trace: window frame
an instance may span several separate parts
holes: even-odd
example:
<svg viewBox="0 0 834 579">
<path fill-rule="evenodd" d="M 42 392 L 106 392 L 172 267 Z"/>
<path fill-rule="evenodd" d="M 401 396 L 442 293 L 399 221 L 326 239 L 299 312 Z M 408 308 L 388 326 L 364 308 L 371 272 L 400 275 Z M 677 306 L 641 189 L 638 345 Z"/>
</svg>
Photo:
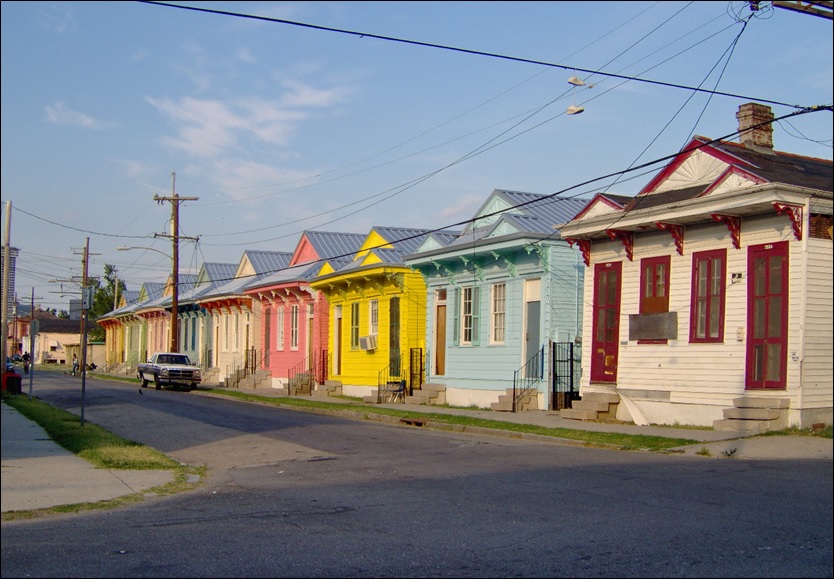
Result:
<svg viewBox="0 0 834 579">
<path fill-rule="evenodd" d="M 351 308 L 350 331 L 350 350 L 359 350 L 360 317 L 360 302 L 354 302 L 350 304 Z"/>
<path fill-rule="evenodd" d="M 692 253 L 689 343 L 723 343 L 725 329 L 727 252 L 726 247 L 717 249 L 701 251 Z M 699 275 L 703 268 L 700 264 L 706 264 L 707 269 L 705 283 L 706 297 L 702 296 Z M 699 336 L 698 325 L 702 300 L 704 300 L 704 337 Z M 717 307 L 717 335 L 713 336 L 711 318 L 715 307 Z M 714 271 L 714 263 L 715 259 L 720 259 L 719 272 Z M 717 288 L 718 294 L 713 293 Z M 714 303 L 717 298 L 718 304 Z"/>
<path fill-rule="evenodd" d="M 506 338 L 506 283 L 500 282 L 491 285 L 490 290 L 491 297 L 490 302 L 490 344 L 499 345 L 505 344 Z M 500 289 L 500 295 L 497 295 Z"/>
</svg>

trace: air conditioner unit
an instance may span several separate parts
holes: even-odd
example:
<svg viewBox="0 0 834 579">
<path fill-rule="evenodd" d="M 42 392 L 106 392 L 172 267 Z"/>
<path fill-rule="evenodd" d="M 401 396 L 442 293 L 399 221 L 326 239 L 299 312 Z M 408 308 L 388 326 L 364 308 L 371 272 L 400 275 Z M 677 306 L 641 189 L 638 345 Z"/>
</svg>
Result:
<svg viewBox="0 0 834 579">
<path fill-rule="evenodd" d="M 375 350 L 377 347 L 377 335 L 369 335 L 367 336 L 361 336 L 359 340 L 360 350 Z"/>
</svg>

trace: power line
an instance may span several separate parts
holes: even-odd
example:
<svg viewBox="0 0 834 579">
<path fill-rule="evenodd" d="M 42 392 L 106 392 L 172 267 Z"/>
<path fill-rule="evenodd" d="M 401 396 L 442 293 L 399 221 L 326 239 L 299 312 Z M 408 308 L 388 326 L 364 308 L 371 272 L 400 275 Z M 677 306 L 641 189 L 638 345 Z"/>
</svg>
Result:
<svg viewBox="0 0 834 579">
<path fill-rule="evenodd" d="M 673 83 L 623 75 L 597 70 L 587 69 L 566 65 L 463 48 L 426 42 L 323 26 L 284 19 L 252 15 L 226 11 L 145 0 L 135 0 L 141 3 L 153 5 L 241 18 L 257 20 L 355 36 L 361 38 L 369 38 L 451 51 L 478 56 L 482 56 L 561 69 L 565 70 L 609 77 L 703 93 L 783 106 L 796 109 L 807 108 L 802 105 L 786 103 L 762 98 L 710 90 Z"/>
</svg>

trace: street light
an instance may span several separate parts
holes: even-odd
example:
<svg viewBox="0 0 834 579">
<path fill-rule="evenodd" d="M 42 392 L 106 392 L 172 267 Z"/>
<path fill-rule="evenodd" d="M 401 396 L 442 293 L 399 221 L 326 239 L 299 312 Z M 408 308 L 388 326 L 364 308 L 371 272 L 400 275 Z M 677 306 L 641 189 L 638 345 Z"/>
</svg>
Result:
<svg viewBox="0 0 834 579">
<path fill-rule="evenodd" d="M 175 258 L 171 258 L 173 265 L 172 296 L 171 319 L 171 341 L 170 352 L 179 352 L 178 333 L 179 329 L 178 316 L 178 295 L 179 291 L 178 268 L 178 263 Z M 135 250 L 133 249 L 153 251 L 159 253 L 169 259 L 168 254 L 154 248 L 145 247 L 122 246 L 115 248 L 119 251 Z"/>
</svg>

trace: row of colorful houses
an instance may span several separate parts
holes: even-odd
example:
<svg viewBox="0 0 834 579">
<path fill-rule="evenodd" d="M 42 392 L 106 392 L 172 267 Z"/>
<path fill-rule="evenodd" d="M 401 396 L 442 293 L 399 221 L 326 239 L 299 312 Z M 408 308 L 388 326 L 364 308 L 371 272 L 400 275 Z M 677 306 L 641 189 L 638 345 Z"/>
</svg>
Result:
<svg viewBox="0 0 834 579">
<path fill-rule="evenodd" d="M 832 161 L 785 154 L 772 149 L 770 108 L 750 103 L 739 108 L 740 144 L 696 137 L 633 198 L 601 193 L 591 200 L 495 189 L 462 230 L 375 227 L 365 234 L 304 231 L 293 252 L 244 251 L 238 264 L 205 263 L 195 276 L 180 276 L 176 330 L 181 351 L 206 368 L 209 378 L 230 387 L 248 379 L 263 387 L 295 389 L 301 385 L 375 399 L 404 391 L 415 400 L 499 409 L 563 409 L 557 388 L 552 344 L 574 344 L 578 395 L 561 412 L 578 419 L 603 416 L 640 423 L 711 425 L 770 423 L 800 425 L 832 421 Z M 125 292 L 120 307 L 98 321 L 107 329 L 108 366 L 129 373 L 138 361 L 170 344 L 172 279 L 163 284 L 144 284 L 138 292 Z"/>
</svg>

